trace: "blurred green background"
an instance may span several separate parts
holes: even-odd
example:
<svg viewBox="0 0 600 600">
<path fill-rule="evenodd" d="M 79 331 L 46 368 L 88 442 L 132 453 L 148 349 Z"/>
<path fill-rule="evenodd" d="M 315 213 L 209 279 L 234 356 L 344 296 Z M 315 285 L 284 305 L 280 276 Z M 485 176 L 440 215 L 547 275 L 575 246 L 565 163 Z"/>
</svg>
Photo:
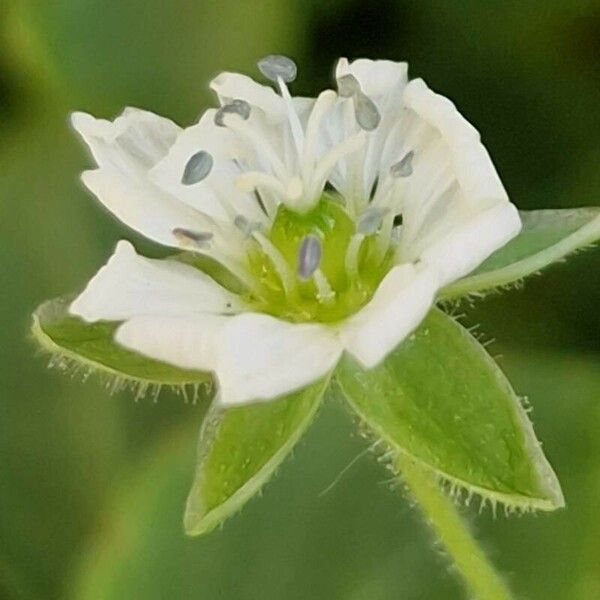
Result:
<svg viewBox="0 0 600 600">
<path fill-rule="evenodd" d="M 435 89 L 450 97 L 480 130 L 515 204 L 524 209 L 600 204 L 600 3 L 596 0 L 499 1 L 185 0 L 6 0 L 0 4 L 0 594 L 2 600 L 308 599 L 317 600 L 459 599 L 464 595 L 446 560 L 385 470 L 369 455 L 363 456 L 327 493 L 322 492 L 365 447 L 345 409 L 332 401 L 275 480 L 221 531 L 200 539 L 186 539 L 180 521 L 194 461 L 195 437 L 206 403 L 191 404 L 169 393 L 135 402 L 129 393 L 112 395 L 97 381 L 82 382 L 50 369 L 28 336 L 30 313 L 40 301 L 80 288 L 127 232 L 84 192 L 77 175 L 90 161 L 67 125 L 67 113 L 78 108 L 108 118 L 129 104 L 166 114 L 182 124 L 192 122 L 211 100 L 206 82 L 222 69 L 238 69 L 256 75 L 255 60 L 270 52 L 294 56 L 301 70 L 293 91 L 311 95 L 330 82 L 334 60 L 340 55 L 409 60 L 412 76 L 422 76 Z M 538 434 L 564 486 L 568 509 L 555 514 L 506 518 L 466 511 L 487 549 L 523 599 L 600 600 L 600 250 L 579 254 L 518 290 L 465 309 L 465 320 L 496 341 L 490 347 L 520 393 L 529 397 Z M 133 238 L 144 251 L 152 248 Z"/>
</svg>

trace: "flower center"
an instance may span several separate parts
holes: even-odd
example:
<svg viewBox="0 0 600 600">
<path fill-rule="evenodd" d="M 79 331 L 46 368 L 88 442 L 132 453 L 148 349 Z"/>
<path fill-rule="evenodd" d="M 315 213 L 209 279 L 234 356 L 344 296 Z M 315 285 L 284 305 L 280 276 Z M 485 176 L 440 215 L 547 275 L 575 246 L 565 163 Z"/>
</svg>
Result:
<svg viewBox="0 0 600 600">
<path fill-rule="evenodd" d="M 181 245 L 207 252 L 230 271 L 248 291 L 245 295 L 248 307 L 291 321 L 335 322 L 353 314 L 368 302 L 393 263 L 402 232 L 401 218 L 407 179 L 412 174 L 414 151 L 405 149 L 399 157 L 387 152 L 374 178 L 366 177 L 364 166 L 381 140 L 374 132 L 381 126 L 382 118 L 377 103 L 364 93 L 359 81 L 350 73 L 337 77 L 338 93 L 325 89 L 313 103 L 297 102 L 291 97 L 287 84 L 295 79 L 297 68 L 290 58 L 273 54 L 258 62 L 262 74 L 277 85 L 282 101 L 273 122 L 266 119 L 264 110 L 242 99 L 222 95 L 225 101 L 213 116 L 216 126 L 229 129 L 234 140 L 230 170 L 235 186 L 261 213 L 240 214 L 238 205 L 219 196 L 232 227 L 224 233 L 215 223 L 214 230 L 198 232 L 176 227 L 172 233 Z M 202 148 L 189 158 L 181 176 L 183 185 L 194 185 L 209 179 L 218 158 Z M 340 194 L 324 192 L 329 181 Z M 218 187 L 214 184 L 210 191 L 218 196 Z"/>
<path fill-rule="evenodd" d="M 258 293 L 249 295 L 248 302 L 254 309 L 294 322 L 310 321 L 333 322 L 351 315 L 367 303 L 391 266 L 393 252 L 389 250 L 382 256 L 375 236 L 383 219 L 375 211 L 366 213 L 356 224 L 348 214 L 338 196 L 325 193 L 312 211 L 300 214 L 280 204 L 270 232 L 266 235 L 258 234 L 256 247 L 250 254 L 250 269 L 259 285 Z"/>
</svg>

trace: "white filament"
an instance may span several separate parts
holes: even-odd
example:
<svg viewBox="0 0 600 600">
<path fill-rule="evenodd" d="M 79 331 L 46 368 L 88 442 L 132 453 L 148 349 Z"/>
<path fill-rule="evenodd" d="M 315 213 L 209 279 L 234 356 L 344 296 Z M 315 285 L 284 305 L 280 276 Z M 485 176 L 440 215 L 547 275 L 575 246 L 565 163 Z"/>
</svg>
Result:
<svg viewBox="0 0 600 600">
<path fill-rule="evenodd" d="M 319 189 L 319 194 L 323 187 L 327 179 L 339 160 L 345 156 L 353 153 L 362 148 L 366 141 L 366 136 L 362 131 L 347 138 L 330 150 L 316 165 L 313 180 L 314 185 Z M 313 193 L 316 191 L 313 187 Z"/>
<path fill-rule="evenodd" d="M 224 122 L 226 126 L 248 142 L 253 148 L 257 155 L 264 157 L 267 161 L 275 174 L 281 179 L 285 180 L 287 176 L 287 171 L 283 163 L 273 148 L 268 142 L 265 136 L 256 128 L 252 126 L 249 122 L 234 114 L 224 115 Z"/>
<path fill-rule="evenodd" d="M 258 171 L 247 171 L 238 176 L 236 180 L 236 186 L 240 191 L 249 192 L 261 188 L 271 191 L 280 196 L 284 196 L 287 194 L 287 190 L 280 180 L 273 176 L 264 172 Z"/>
<path fill-rule="evenodd" d="M 347 274 L 352 278 L 358 277 L 359 272 L 359 255 L 360 249 L 365 238 L 365 236 L 361 234 L 355 234 L 350 241 L 346 252 L 345 261 L 345 266 Z"/>
<path fill-rule="evenodd" d="M 297 113 L 294 108 L 292 99 L 286 84 L 282 78 L 283 77 L 277 77 L 277 83 L 286 107 L 289 124 L 298 155 L 302 154 L 304 142 L 304 132 Z"/>
<path fill-rule="evenodd" d="M 321 269 L 317 269 L 313 275 L 313 280 L 317 289 L 317 298 L 320 302 L 324 303 L 328 303 L 332 301 L 335 297 L 335 293 L 332 288 L 329 282 L 324 274 Z"/>
<path fill-rule="evenodd" d="M 310 114 L 307 125 L 305 141 L 303 152 L 301 169 L 303 181 L 308 182 L 316 161 L 316 152 L 322 120 L 333 106 L 337 97 L 334 91 L 330 90 L 326 90 L 319 95 Z"/>
<path fill-rule="evenodd" d="M 265 254 L 270 260 L 280 279 L 286 295 L 293 295 L 296 289 L 296 278 L 285 258 L 274 244 L 260 232 L 254 230 L 252 236 L 258 243 Z"/>
</svg>

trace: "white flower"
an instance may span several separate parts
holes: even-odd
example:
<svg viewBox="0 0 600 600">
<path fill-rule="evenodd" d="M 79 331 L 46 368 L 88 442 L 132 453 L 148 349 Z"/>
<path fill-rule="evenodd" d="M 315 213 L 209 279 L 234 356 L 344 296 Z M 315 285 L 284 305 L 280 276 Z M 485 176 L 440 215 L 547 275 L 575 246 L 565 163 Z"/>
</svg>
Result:
<svg viewBox="0 0 600 600">
<path fill-rule="evenodd" d="M 71 313 L 89 321 L 107 320 L 123 322 L 116 331 L 116 342 L 139 353 L 184 368 L 213 371 L 218 382 L 221 401 L 228 405 L 270 399 L 300 388 L 330 373 L 345 350 L 368 369 L 382 361 L 424 318 L 442 287 L 465 275 L 520 231 L 520 220 L 475 129 L 459 113 L 449 100 L 432 92 L 420 78 L 408 82 L 406 63 L 340 59 L 336 71 L 338 91 L 326 90 L 315 99 L 291 97 L 287 85 L 297 74 L 293 61 L 274 55 L 259 62 L 261 73 L 274 82 L 279 93 L 240 74 L 222 73 L 210 83 L 222 106 L 205 112 L 197 124 L 185 129 L 151 113 L 130 108 L 112 122 L 76 112 L 72 123 L 90 147 L 99 168 L 83 173 L 84 184 L 124 223 L 159 244 L 212 257 L 237 277 L 241 285 L 237 293 L 224 288 L 198 268 L 175 259 L 153 260 L 138 256 L 129 242 L 120 241 L 112 257 L 70 307 Z"/>
</svg>

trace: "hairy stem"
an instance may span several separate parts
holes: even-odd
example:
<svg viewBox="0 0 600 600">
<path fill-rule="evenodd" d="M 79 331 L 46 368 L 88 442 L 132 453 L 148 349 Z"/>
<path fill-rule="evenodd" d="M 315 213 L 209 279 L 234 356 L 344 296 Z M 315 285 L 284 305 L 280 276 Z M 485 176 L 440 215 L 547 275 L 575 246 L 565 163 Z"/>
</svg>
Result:
<svg viewBox="0 0 600 600">
<path fill-rule="evenodd" d="M 477 600 L 513 600 L 513 596 L 504 582 L 489 561 L 457 511 L 451 499 L 445 495 L 432 475 L 406 456 L 400 455 L 395 462 L 404 479 L 410 493 L 417 502 L 431 527 L 451 557 L 470 590 Z"/>
</svg>

